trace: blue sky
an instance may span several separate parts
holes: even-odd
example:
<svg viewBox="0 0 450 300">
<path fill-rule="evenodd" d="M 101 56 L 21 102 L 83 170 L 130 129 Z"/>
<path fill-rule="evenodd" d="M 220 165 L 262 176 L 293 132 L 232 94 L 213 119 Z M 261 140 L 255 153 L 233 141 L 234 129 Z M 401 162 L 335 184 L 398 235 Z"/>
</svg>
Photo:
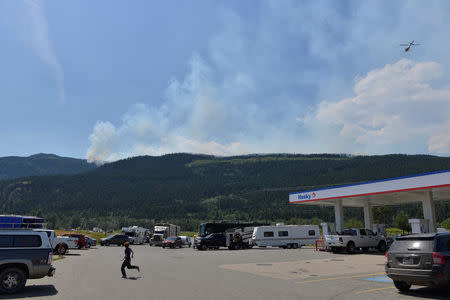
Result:
<svg viewBox="0 0 450 300">
<path fill-rule="evenodd" d="M 98 162 L 109 161 L 136 155 L 182 152 L 209 153 L 220 155 L 284 152 L 297 153 L 325 152 L 362 154 L 411 153 L 450 154 L 450 61 L 449 55 L 450 3 L 446 1 L 226 1 L 166 1 L 158 3 L 147 1 L 11 1 L 0 1 L 0 155 L 28 155 L 41 152 L 84 158 Z M 414 40 L 422 44 L 406 54 L 398 44 Z"/>
</svg>

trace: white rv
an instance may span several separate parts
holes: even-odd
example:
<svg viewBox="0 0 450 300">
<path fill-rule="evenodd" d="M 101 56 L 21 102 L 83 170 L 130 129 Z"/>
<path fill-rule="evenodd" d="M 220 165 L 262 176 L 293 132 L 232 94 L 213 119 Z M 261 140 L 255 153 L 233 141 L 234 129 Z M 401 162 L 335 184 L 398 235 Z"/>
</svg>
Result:
<svg viewBox="0 0 450 300">
<path fill-rule="evenodd" d="M 143 244 L 145 241 L 149 230 L 148 229 L 136 226 L 132 226 L 130 227 L 123 227 L 122 229 L 122 233 L 128 236 L 130 240 L 130 243 L 135 244 Z"/>
<path fill-rule="evenodd" d="M 274 247 L 281 247 L 291 249 L 291 248 L 295 249 L 304 245 L 314 244 L 316 240 L 321 238 L 320 233 L 319 226 L 315 225 L 291 225 L 277 224 L 277 226 L 263 226 L 255 227 L 253 233 L 250 243 L 261 247 L 265 247 L 269 246 Z"/>
</svg>

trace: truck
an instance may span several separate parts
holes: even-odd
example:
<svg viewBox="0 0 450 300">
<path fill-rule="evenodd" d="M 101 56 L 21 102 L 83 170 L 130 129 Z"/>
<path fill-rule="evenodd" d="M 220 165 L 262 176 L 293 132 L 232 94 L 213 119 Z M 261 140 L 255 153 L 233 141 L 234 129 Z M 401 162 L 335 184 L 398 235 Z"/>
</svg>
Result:
<svg viewBox="0 0 450 300">
<path fill-rule="evenodd" d="M 154 232 L 152 237 L 149 242 L 150 247 L 151 246 L 162 246 L 162 243 L 167 237 L 172 236 L 178 236 L 180 233 L 180 226 L 172 224 L 166 223 L 156 223 L 154 227 Z"/>
<path fill-rule="evenodd" d="M 136 226 L 132 226 L 128 227 L 123 227 L 122 229 L 122 233 L 128 236 L 131 244 L 143 244 L 146 240 L 147 235 L 149 230 L 148 229 Z"/>
<path fill-rule="evenodd" d="M 197 248 L 197 247 L 202 239 L 203 238 L 213 233 L 222 233 L 225 235 L 225 231 L 234 230 L 239 228 L 248 227 L 252 227 L 269 225 L 265 223 L 249 222 L 218 222 L 220 223 L 215 222 L 209 223 L 201 223 L 199 226 L 199 230 L 198 234 L 194 239 L 193 248 Z"/>
<path fill-rule="evenodd" d="M 325 238 L 325 246 L 329 249 L 334 253 L 340 252 L 344 250 L 348 253 L 353 253 L 357 251 L 355 250 L 361 249 L 365 252 L 368 252 L 370 248 L 374 248 L 381 252 L 385 252 L 387 247 L 386 239 L 383 235 L 379 235 L 371 230 L 367 229 L 352 228 L 350 229 L 345 229 L 341 234 L 337 234 L 327 235 Z"/>
<path fill-rule="evenodd" d="M 235 250 L 251 248 L 253 247 L 253 244 L 249 241 L 251 241 L 255 226 L 240 226 L 242 227 L 238 227 L 226 230 L 225 234 L 226 238 L 226 246 L 231 250 Z"/>
<path fill-rule="evenodd" d="M 320 239 L 320 230 L 318 225 L 285 225 L 280 223 L 275 226 L 265 226 L 255 227 L 252 236 L 250 243 L 260 247 L 279 247 L 287 249 L 296 249 L 305 245 L 314 244 L 317 239 Z"/>
<path fill-rule="evenodd" d="M 71 249 L 75 249 L 79 248 L 78 242 L 78 238 L 74 237 L 64 236 L 57 236 L 54 230 L 44 229 L 34 229 L 34 231 L 46 233 L 49 240 L 54 253 L 64 255 L 68 253 L 70 248 Z"/>
<path fill-rule="evenodd" d="M 18 292 L 23 289 L 28 279 L 37 279 L 54 275 L 55 269 L 52 265 L 52 257 L 53 259 L 52 247 L 46 233 L 41 231 L 34 231 L 30 229 L 0 229 L 0 293 L 12 294 Z"/>
</svg>

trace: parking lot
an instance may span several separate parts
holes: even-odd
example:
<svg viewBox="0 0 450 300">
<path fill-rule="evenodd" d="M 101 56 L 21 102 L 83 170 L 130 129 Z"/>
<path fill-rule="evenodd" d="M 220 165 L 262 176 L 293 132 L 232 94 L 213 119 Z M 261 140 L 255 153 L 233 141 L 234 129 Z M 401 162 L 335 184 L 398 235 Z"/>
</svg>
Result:
<svg viewBox="0 0 450 300">
<path fill-rule="evenodd" d="M 401 294 L 395 289 L 391 281 L 384 276 L 384 256 L 376 253 L 350 255 L 316 252 L 311 247 L 293 250 L 273 248 L 232 251 L 226 250 L 198 251 L 191 248 L 171 249 L 142 245 L 132 247 L 135 252 L 134 263 L 142 268 L 140 273 L 135 270 L 127 270 L 129 279 L 121 279 L 120 266 L 124 248 L 115 246 L 94 248 L 89 250 L 73 250 L 64 259 L 53 262 L 57 272 L 54 277 L 37 280 L 29 280 L 23 292 L 12 296 L 0 295 L 2 299 L 30 298 L 35 299 L 213 299 L 408 299 L 450 299 L 446 291 L 414 286 L 409 294 Z"/>
</svg>

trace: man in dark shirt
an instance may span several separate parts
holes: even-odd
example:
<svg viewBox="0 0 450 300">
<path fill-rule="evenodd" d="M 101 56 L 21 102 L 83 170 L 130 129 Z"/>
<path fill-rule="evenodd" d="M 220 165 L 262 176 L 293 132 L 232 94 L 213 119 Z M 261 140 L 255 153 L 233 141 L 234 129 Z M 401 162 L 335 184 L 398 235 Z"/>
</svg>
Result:
<svg viewBox="0 0 450 300">
<path fill-rule="evenodd" d="M 121 267 L 122 277 L 123 278 L 127 278 L 125 270 L 125 266 L 126 267 L 129 269 L 136 269 L 139 271 L 141 270 L 138 268 L 140 267 L 131 265 L 131 258 L 134 258 L 134 251 L 130 248 L 129 247 L 130 243 L 129 242 L 125 242 L 125 255 L 123 259 L 122 260 L 123 262 Z"/>
</svg>

